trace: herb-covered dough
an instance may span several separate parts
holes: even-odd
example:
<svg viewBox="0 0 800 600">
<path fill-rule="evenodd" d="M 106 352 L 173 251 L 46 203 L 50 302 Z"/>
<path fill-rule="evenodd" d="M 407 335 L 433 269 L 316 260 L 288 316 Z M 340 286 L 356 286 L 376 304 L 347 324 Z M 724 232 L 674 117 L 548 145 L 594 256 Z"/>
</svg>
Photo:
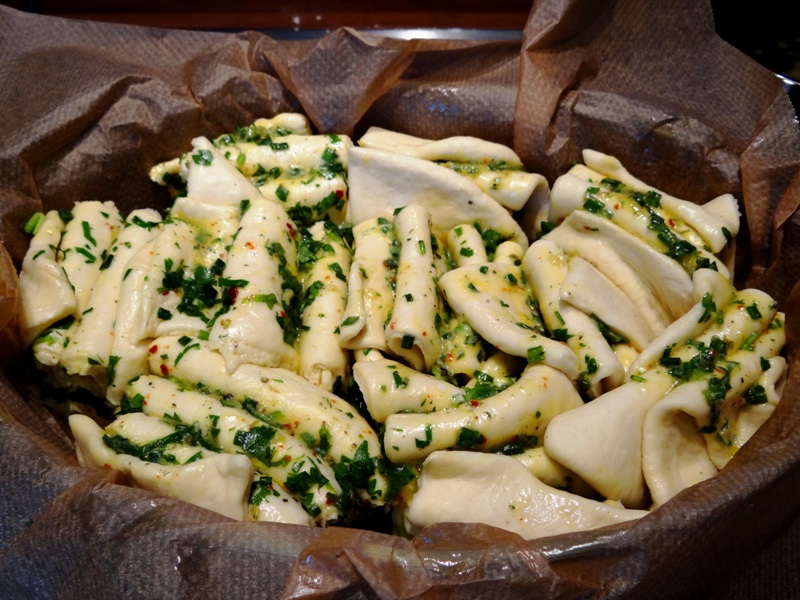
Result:
<svg viewBox="0 0 800 600">
<path fill-rule="evenodd" d="M 735 198 L 726 194 L 701 205 L 674 197 L 630 175 L 615 158 L 592 150 L 552 184 L 526 169 L 511 148 L 465 135 L 433 140 L 373 127 L 357 142 L 344 135 L 315 135 L 302 114 L 280 114 L 211 138 L 197 137 L 183 155 L 154 166 L 149 176 L 168 190 L 173 204 L 166 215 L 145 207 L 123 216 L 111 200 L 78 202 L 72 210 L 34 215 L 25 230 L 33 236 L 20 273 L 20 333 L 34 364 L 52 386 L 91 392 L 114 414 L 109 422 L 74 413 L 68 418 L 82 466 L 121 471 L 133 484 L 196 504 L 234 519 L 322 526 L 358 523 L 362 514 L 393 511 L 396 533 L 412 535 L 439 521 L 482 522 L 534 538 L 640 518 L 689 486 L 714 476 L 776 409 L 786 368 L 784 316 L 772 298 L 758 289 L 736 289 L 731 279 L 739 215 Z"/>
</svg>

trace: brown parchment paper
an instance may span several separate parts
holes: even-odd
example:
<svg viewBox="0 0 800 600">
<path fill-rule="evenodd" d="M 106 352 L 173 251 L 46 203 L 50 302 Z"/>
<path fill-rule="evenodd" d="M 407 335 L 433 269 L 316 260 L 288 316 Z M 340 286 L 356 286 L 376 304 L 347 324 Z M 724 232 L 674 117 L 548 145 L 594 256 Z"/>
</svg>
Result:
<svg viewBox="0 0 800 600">
<path fill-rule="evenodd" d="M 279 43 L 257 32 L 230 34 L 128 27 L 33 16 L 0 6 L 0 320 L 3 329 L 0 383 L 0 598 L 465 598 L 704 597 L 800 516 L 800 368 L 795 360 L 800 294 L 791 292 L 800 275 L 800 139 L 793 110 L 777 79 L 715 36 L 710 6 L 702 0 L 543 0 L 533 4 L 522 42 L 397 41 L 341 29 L 318 40 Z M 233 522 L 211 512 L 123 485 L 115 477 L 79 467 L 61 422 L 39 402 L 41 391 L 25 369 L 13 332 L 17 288 L 14 277 L 28 242 L 21 228 L 31 213 L 89 199 L 113 199 L 124 212 L 138 206 L 167 207 L 167 196 L 146 178 L 149 166 L 182 153 L 195 135 L 213 136 L 280 111 L 305 111 L 318 131 L 359 135 L 371 124 L 429 137 L 467 134 L 513 145 L 530 169 L 554 179 L 586 146 L 615 155 L 637 176 L 676 195 L 702 203 L 725 191 L 739 198 L 746 221 L 738 240 L 737 283 L 767 289 L 788 313 L 791 367 L 786 392 L 777 412 L 717 477 L 691 488 L 639 521 L 600 530 L 530 541 L 487 526 L 440 524 L 409 541 L 374 531 Z"/>
</svg>

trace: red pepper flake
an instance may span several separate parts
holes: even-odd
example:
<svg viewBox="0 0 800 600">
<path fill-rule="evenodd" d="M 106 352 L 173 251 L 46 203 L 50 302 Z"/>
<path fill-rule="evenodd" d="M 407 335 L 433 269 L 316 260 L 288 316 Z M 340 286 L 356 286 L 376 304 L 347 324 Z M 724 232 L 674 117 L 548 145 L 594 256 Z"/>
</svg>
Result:
<svg viewBox="0 0 800 600">
<path fill-rule="evenodd" d="M 162 296 L 167 296 L 169 294 L 169 290 L 164 289 L 161 293 Z"/>
<path fill-rule="evenodd" d="M 456 359 L 455 358 L 452 353 L 448 353 L 445 358 L 445 362 L 452 362 Z"/>
<path fill-rule="evenodd" d="M 619 210 L 620 206 L 619 202 L 618 204 L 617 202 L 614 206 L 615 211 L 616 210 Z"/>
<path fill-rule="evenodd" d="M 675 227 L 675 223 L 673 219 L 669 219 L 668 222 L 669 226 L 674 228 Z"/>
<path fill-rule="evenodd" d="M 296 232 L 291 223 L 287 222 L 286 225 L 291 237 L 294 238 L 296 234 Z"/>
<path fill-rule="evenodd" d="M 236 300 L 238 295 L 238 288 L 234 287 L 229 287 L 227 290 L 227 294 L 233 304 Z"/>
<path fill-rule="evenodd" d="M 163 376 L 168 376 L 169 372 L 167 365 L 162 363 L 160 366 L 160 370 Z"/>
<path fill-rule="evenodd" d="M 248 240 L 245 244 L 245 247 L 250 250 L 256 249 L 255 248 L 255 246 L 249 241 Z"/>
<path fill-rule="evenodd" d="M 471 400 L 470 403 L 471 406 L 473 407 L 477 407 L 480 405 L 479 401 L 475 400 Z"/>
<path fill-rule="evenodd" d="M 338 188 L 335 192 L 336 197 L 340 199 L 344 197 L 344 191 L 342 190 L 338 190 Z"/>
<path fill-rule="evenodd" d="M 423 337 L 426 337 L 427 336 L 427 332 L 425 331 L 423 331 L 422 334 Z"/>
<path fill-rule="evenodd" d="M 284 318 L 287 316 L 287 313 L 283 310 L 281 310 L 280 315 L 283 319 Z"/>
<path fill-rule="evenodd" d="M 158 346 L 154 344 L 154 345 L 149 348 L 149 353 L 154 354 L 158 351 Z"/>
</svg>

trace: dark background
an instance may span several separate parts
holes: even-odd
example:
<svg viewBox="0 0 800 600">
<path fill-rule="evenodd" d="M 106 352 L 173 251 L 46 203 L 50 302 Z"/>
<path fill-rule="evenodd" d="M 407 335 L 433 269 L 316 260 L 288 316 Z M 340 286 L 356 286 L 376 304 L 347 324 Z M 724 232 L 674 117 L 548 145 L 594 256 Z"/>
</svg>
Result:
<svg viewBox="0 0 800 600">
<path fill-rule="evenodd" d="M 359 0 L 280 0 L 207 0 L 201 3 L 176 0 L 9 0 L 1 3 L 21 10 L 56 16 L 177 28 L 238 30 L 251 29 L 290 35 L 315 35 L 340 26 L 371 29 L 459 28 L 477 31 L 459 32 L 471 36 L 514 35 L 523 29 L 531 4 L 531 0 L 506 0 L 502 2 L 467 0 L 394 0 L 390 3 Z M 728 0 L 712 0 L 717 29 L 721 37 L 771 70 L 796 81 L 800 81 L 800 31 L 794 15 L 793 3 L 775 0 L 741 3 Z"/>
</svg>

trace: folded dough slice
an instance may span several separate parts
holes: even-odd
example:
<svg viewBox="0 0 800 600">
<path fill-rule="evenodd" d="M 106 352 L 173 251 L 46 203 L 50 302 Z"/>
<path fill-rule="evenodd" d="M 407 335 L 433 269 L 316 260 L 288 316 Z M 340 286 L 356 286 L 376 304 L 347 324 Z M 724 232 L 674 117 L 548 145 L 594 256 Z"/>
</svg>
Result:
<svg viewBox="0 0 800 600">
<path fill-rule="evenodd" d="M 520 453 L 501 452 L 510 456 L 525 466 L 528 471 L 537 479 L 544 484 L 553 488 L 581 496 L 585 498 L 592 498 L 597 497 L 597 493 L 584 481 L 576 474 L 558 463 L 549 456 L 543 446 L 526 449 Z"/>
<path fill-rule="evenodd" d="M 665 324 L 662 315 L 666 315 L 667 324 L 683 315 L 693 305 L 691 278 L 678 263 L 606 219 L 585 211 L 575 211 L 544 237 L 555 241 L 567 254 L 580 256 L 591 263 L 623 290 L 647 318 L 653 328 L 659 333 Z M 655 324 L 650 320 L 656 314 L 658 319 Z"/>
<path fill-rule="evenodd" d="M 527 238 L 508 210 L 482 191 L 471 181 L 446 168 L 422 159 L 371 149 L 354 147 L 350 151 L 348 220 L 354 224 L 376 217 L 391 218 L 395 209 L 411 204 L 423 205 L 431 212 L 433 232 L 444 240 L 452 228 L 463 223 L 478 224 L 482 231 L 493 230 L 501 237 L 514 240 L 524 247 L 528 244 Z"/>
<path fill-rule="evenodd" d="M 306 232 L 312 246 L 319 248 L 314 253 L 313 264 L 302 274 L 303 292 L 301 321 L 302 325 L 297 344 L 298 360 L 298 371 L 303 377 L 327 391 L 331 391 L 345 383 L 349 375 L 349 354 L 340 344 L 339 331 L 347 303 L 347 279 L 350 273 L 351 257 L 348 246 L 338 233 L 323 222 L 318 222 Z"/>
<path fill-rule="evenodd" d="M 431 370 L 432 374 L 438 377 L 449 377 L 460 382 L 466 378 L 472 378 L 477 370 L 481 369 L 481 363 L 486 359 L 487 343 L 477 334 L 464 315 L 454 314 L 442 303 L 438 321 L 438 326 L 442 347 L 442 353 L 437 362 Z"/>
<path fill-rule="evenodd" d="M 157 349 L 149 355 L 151 371 L 197 386 L 241 405 L 252 402 L 258 413 L 285 428 L 287 432 L 304 440 L 317 440 L 321 437 L 320 428 L 324 423 L 327 451 L 326 460 L 333 463 L 358 460 L 375 466 L 363 474 L 365 480 L 354 483 L 355 487 L 375 504 L 382 504 L 381 496 L 388 484 L 377 463 L 382 456 L 378 435 L 364 418 L 344 400 L 319 388 L 293 372 L 283 369 L 244 364 L 231 373 L 227 371 L 223 357 L 202 341 L 194 341 L 184 346 L 176 336 L 156 339 L 153 346 Z"/>
<path fill-rule="evenodd" d="M 195 229 L 184 221 L 171 219 L 164 223 L 152 246 L 134 256 L 129 266 L 132 270 L 122 283 L 120 297 L 131 311 L 122 313 L 122 304 L 118 312 L 129 343 L 133 344 L 155 337 L 158 331 L 173 330 L 180 332 L 204 329 L 205 323 L 193 314 L 186 314 L 180 310 L 182 296 L 177 289 L 169 289 L 170 285 L 165 286 L 165 281 L 180 271 L 182 279 L 184 269 L 191 272 L 195 259 Z M 130 306 L 123 299 L 130 299 Z"/>
<path fill-rule="evenodd" d="M 625 384 L 572 411 L 556 416 L 548 427 L 544 442 L 545 449 L 556 461 L 576 473 L 606 498 L 619 501 L 627 507 L 641 507 L 646 501 L 645 483 L 642 471 L 642 428 L 646 416 L 651 407 L 668 392 L 685 381 L 675 369 L 684 368 L 692 372 L 683 374 L 693 378 L 709 379 L 714 373 L 712 366 L 718 367 L 724 358 L 713 348 L 715 337 L 729 348 L 739 348 L 752 335 L 756 336 L 769 327 L 776 313 L 774 304 L 766 294 L 757 290 L 745 290 L 721 309 L 721 319 L 711 318 L 703 321 L 706 327 L 699 336 L 682 340 L 675 348 L 669 348 L 659 364 L 633 377 Z M 744 309 L 747 305 L 760 307 L 757 317 Z"/>
<path fill-rule="evenodd" d="M 642 437 L 642 464 L 643 474 L 655 508 L 659 506 L 684 489 L 712 477 L 719 471 L 711 460 L 700 428 L 710 421 L 711 407 L 702 395 L 709 383 L 704 380 L 685 383 L 666 395 L 649 410 L 643 424 Z"/>
<path fill-rule="evenodd" d="M 474 264 L 452 270 L 439 277 L 439 286 L 452 310 L 464 316 L 476 332 L 492 345 L 511 355 L 530 358 L 531 362 L 538 361 L 563 371 L 569 378 L 574 379 L 578 374 L 578 360 L 576 355 L 565 343 L 546 337 L 539 315 L 534 310 L 532 297 L 522 285 L 522 270 L 513 264 L 496 263 Z"/>
<path fill-rule="evenodd" d="M 542 176 L 525 172 L 520 158 L 514 151 L 506 146 L 471 136 L 455 136 L 433 141 L 373 126 L 358 140 L 361 147 L 402 154 L 440 163 L 460 174 L 473 180 L 479 188 L 510 210 L 520 210 L 539 186 L 547 183 Z"/>
<path fill-rule="evenodd" d="M 131 455 L 117 454 L 103 442 L 104 430 L 89 417 L 79 414 L 69 416 L 69 423 L 76 445 L 78 460 L 82 466 L 117 470 L 128 475 L 135 484 L 142 488 L 171 497 L 183 500 L 237 520 L 246 520 L 248 512 L 247 501 L 253 477 L 253 468 L 249 459 L 243 455 L 214 454 L 183 465 L 164 465 L 144 461 Z"/>
<path fill-rule="evenodd" d="M 703 237 L 712 252 L 719 253 L 739 231 L 740 215 L 736 199 L 730 194 L 724 194 L 703 205 L 676 198 L 641 181 L 627 171 L 617 158 L 596 151 L 587 149 L 582 152 L 585 165 L 601 174 L 621 182 L 627 186 L 645 191 L 653 190 L 661 194 L 661 203 L 664 208 L 687 223 Z"/>
<path fill-rule="evenodd" d="M 301 135 L 311 135 L 311 127 L 310 122 L 307 116 L 301 113 L 283 112 L 285 113 L 279 113 L 270 118 L 259 118 L 254 121 L 254 125 L 262 128 L 272 135 L 285 132 Z"/>
<path fill-rule="evenodd" d="M 389 415 L 401 412 L 416 412 L 425 413 L 439 411 L 457 406 L 463 399 L 460 388 L 445 381 L 420 372 L 404 365 L 395 360 L 381 358 L 377 360 L 368 360 L 358 361 L 353 367 L 353 375 L 363 395 L 369 413 L 376 422 L 383 423 Z"/>
<path fill-rule="evenodd" d="M 70 375 L 91 376 L 96 382 L 99 389 L 105 390 L 109 380 L 113 380 L 118 356 L 111 353 L 113 343 L 122 283 L 128 268 L 128 261 L 157 235 L 161 218 L 154 209 L 141 209 L 132 212 L 127 218 L 125 226 L 118 236 L 104 261 L 90 298 L 91 311 L 83 314 L 70 336 L 71 340 L 61 358 L 61 364 Z"/>
<path fill-rule="evenodd" d="M 106 384 L 106 399 L 114 406 L 118 406 L 128 382 L 135 377 L 149 372 L 147 353 L 149 342 L 148 336 L 145 302 L 155 302 L 154 297 L 145 301 L 146 290 L 155 291 L 159 282 L 148 282 L 148 274 L 152 267 L 152 258 L 156 244 L 154 239 L 142 247 L 137 253 L 128 260 L 120 286 L 119 300 L 109 355 L 118 357 L 112 373 L 107 373 Z"/>
<path fill-rule="evenodd" d="M 773 413 L 781 399 L 784 386 L 787 366 L 786 359 L 781 356 L 777 356 L 768 359 L 768 364 L 761 365 L 764 370 L 755 385 L 763 387 L 763 393 L 755 393 L 753 397 L 746 400 L 744 405 L 740 409 L 737 420 L 737 441 L 739 445 L 743 445 L 753 436 L 755 432 Z"/>
<path fill-rule="evenodd" d="M 712 421 L 703 431 L 710 459 L 720 469 L 724 468 L 733 456 L 754 432 L 753 427 L 757 427 L 758 420 L 748 421 L 747 413 L 757 407 L 770 404 L 770 397 L 775 399 L 777 395 L 775 389 L 782 375 L 780 366 L 770 375 L 773 359 L 780 359 L 779 355 L 786 341 L 785 320 L 783 313 L 778 313 L 768 329 L 764 331 L 754 340 L 750 338 L 746 340 L 740 352 L 732 353 L 728 358 L 730 363 L 728 379 L 730 387 L 722 398 L 718 396 L 712 400 Z M 759 416 L 765 418 L 766 411 Z"/>
<path fill-rule="evenodd" d="M 213 205 L 239 207 L 243 199 L 253 200 L 261 195 L 257 188 L 244 176 L 236 168 L 220 151 L 215 148 L 211 141 L 204 137 L 198 137 L 192 140 L 193 150 L 185 155 L 180 163 L 187 185 L 187 197 L 196 202 Z"/>
<path fill-rule="evenodd" d="M 733 297 L 735 291 L 728 279 L 718 272 L 711 269 L 700 269 L 694 273 L 692 280 L 693 284 L 693 297 L 696 304 L 680 318 L 676 320 L 649 343 L 629 367 L 627 373 L 634 374 L 646 370 L 654 366 L 667 347 L 697 336 L 706 328 L 708 319 L 712 317 L 711 310 L 713 306 L 714 311 L 727 305 Z"/>
<path fill-rule="evenodd" d="M 436 317 L 439 305 L 439 298 L 436 284 L 437 272 L 434 262 L 430 215 L 423 206 L 410 205 L 395 211 L 394 222 L 395 237 L 400 243 L 400 249 L 396 280 L 395 299 L 390 319 L 386 324 L 384 334 L 390 352 L 405 360 L 414 368 L 420 371 L 430 371 L 441 354 L 442 346 L 436 326 Z"/>
<path fill-rule="evenodd" d="M 570 259 L 569 270 L 560 288 L 561 299 L 590 316 L 595 317 L 627 339 L 640 352 L 656 335 L 638 308 L 613 282 L 590 263 L 582 258 L 575 256 Z"/>
<path fill-rule="evenodd" d="M 23 346 L 28 347 L 49 326 L 64 318 L 75 314 L 77 305 L 75 293 L 65 272 L 60 264 L 58 249 L 65 225 L 56 210 L 48 212 L 38 230 L 31 240 L 28 250 L 23 260 L 22 268 L 19 275 L 19 328 Z"/>
<path fill-rule="evenodd" d="M 519 266 L 525 253 L 525 249 L 514 241 L 505 241 L 498 245 L 494 253 L 494 262 L 513 264 Z"/>
<path fill-rule="evenodd" d="M 457 451 L 433 453 L 424 461 L 418 489 L 403 514 L 406 531 L 415 535 L 430 525 L 443 522 L 482 523 L 515 532 L 527 540 L 600 527 L 643 517 L 648 511 L 630 510 L 591 500 L 547 486 L 530 474 L 525 467 L 513 458 L 508 456 Z"/>
<path fill-rule="evenodd" d="M 399 250 L 399 243 L 395 239 L 393 226 L 389 220 L 381 217 L 375 217 L 353 226 L 354 249 L 351 267 L 348 279 L 348 297 L 344 315 L 340 327 L 339 339 L 342 347 L 354 350 L 376 349 L 382 351 L 389 351 L 385 335 L 385 324 L 389 320 L 394 303 L 394 284 L 396 276 L 396 254 Z"/>
<path fill-rule="evenodd" d="M 619 385 L 624 381 L 625 371 L 621 363 L 594 321 L 589 316 L 561 300 L 561 289 L 572 269 L 572 264 L 553 240 L 540 239 L 532 244 L 525 253 L 522 266 L 528 282 L 532 289 L 545 323 L 551 332 L 559 331 L 578 358 L 581 371 L 581 383 L 587 387 L 587 392 L 594 397 Z"/>
<path fill-rule="evenodd" d="M 630 193 L 600 186 L 576 175 L 583 167 L 577 166 L 557 179 L 552 187 L 550 221 L 557 223 L 574 211 L 585 210 L 609 220 L 654 248 L 668 255 L 681 264 L 684 269 L 691 274 L 699 264 L 710 264 L 729 277 L 726 265 L 705 248 L 704 240 L 676 216 L 672 217 L 661 208 L 660 200 L 653 201 L 656 206 L 649 206 L 645 200 L 634 198 Z"/>
<path fill-rule="evenodd" d="M 488 258 L 486 252 L 481 234 L 476 228 L 468 224 L 461 224 L 451 229 L 447 237 L 448 248 L 451 255 L 459 267 L 471 264 L 482 264 L 488 262 Z"/>
<path fill-rule="evenodd" d="M 688 382 L 678 387 L 656 403 L 648 412 L 643 424 L 642 441 L 642 455 L 643 473 L 655 506 L 659 506 L 684 489 L 716 474 L 752 434 L 752 429 L 740 436 L 740 419 L 745 408 L 768 402 L 765 382 L 775 397 L 774 383 L 781 374 L 780 365 L 768 379 L 765 375 L 770 371 L 764 371 L 762 359 L 771 367 L 785 340 L 782 326 L 764 331 L 748 348 L 727 355 L 726 374 L 721 378 Z M 759 388 L 753 386 L 761 386 L 763 398 L 747 391 Z M 717 392 L 711 384 L 721 382 Z"/>
<path fill-rule="evenodd" d="M 489 451 L 514 439 L 528 446 L 540 445 L 542 435 L 554 417 L 582 406 L 583 402 L 570 380 L 560 371 L 543 364 L 528 366 L 516 383 L 496 394 L 483 400 L 465 402 L 454 408 L 424 414 L 412 413 L 399 413 L 388 416 L 385 422 L 384 445 L 387 457 L 394 463 L 419 462 L 434 451 L 455 448 Z M 402 387 L 406 384 L 399 376 L 396 387 Z"/>
<path fill-rule="evenodd" d="M 294 497 L 301 502 L 301 494 L 309 494 L 304 502 L 314 514 L 314 521 L 321 523 L 341 517 L 338 505 L 342 492 L 332 468 L 311 449 L 276 426 L 265 423 L 244 410 L 224 405 L 211 395 L 183 389 L 177 384 L 162 377 L 142 376 L 131 383 L 127 390 L 128 396 L 140 399 L 143 412 L 155 418 L 178 420 L 182 423 L 196 428 L 207 442 L 230 454 L 247 454 L 251 459 L 257 472 L 272 479 L 273 484 L 279 485 L 292 495 L 290 489 L 299 478 L 307 478 L 302 492 L 295 491 Z"/>
<path fill-rule="evenodd" d="M 271 367 L 280 367 L 295 370 L 298 364 L 297 353 L 285 338 L 281 314 L 285 314 L 284 306 L 293 299 L 284 297 L 285 269 L 296 263 L 296 248 L 293 236 L 294 226 L 283 208 L 259 196 L 252 200 L 241 218 L 239 230 L 230 248 L 222 274 L 224 280 L 237 290 L 231 298 L 230 310 L 215 320 L 209 335 L 210 346 L 222 354 L 229 372 L 235 371 L 239 365 L 247 363 Z"/>
<path fill-rule="evenodd" d="M 96 280 L 99 275 L 105 258 L 123 225 L 123 219 L 113 202 L 85 201 L 76 203 L 72 211 L 72 219 L 67 223 L 59 249 L 63 257 L 62 266 L 67 274 L 76 294 L 76 318 L 89 307 L 89 300 Z"/>
<path fill-rule="evenodd" d="M 314 221 L 327 218 L 337 222 L 342 221 L 347 197 L 347 178 L 348 154 L 353 142 L 347 135 L 303 135 L 290 133 L 253 142 L 237 141 L 230 152 L 230 160 L 256 185 L 263 196 L 282 205 L 299 224 L 307 225 Z"/>
<path fill-rule="evenodd" d="M 87 310 L 91 310 L 90 299 L 95 284 L 112 244 L 123 224 L 122 218 L 113 202 L 84 201 L 76 203 L 71 213 L 72 217 L 66 225 L 59 247 L 58 256 L 63 257 L 60 264 L 75 294 L 74 321 L 65 327 L 54 327 L 46 335 L 39 338 L 33 346 L 33 352 L 36 359 L 41 365 L 55 367 L 61 359 L 79 319 Z M 74 387 L 76 381 L 71 381 L 61 369 L 51 369 L 50 373 L 66 387 Z"/>
</svg>

